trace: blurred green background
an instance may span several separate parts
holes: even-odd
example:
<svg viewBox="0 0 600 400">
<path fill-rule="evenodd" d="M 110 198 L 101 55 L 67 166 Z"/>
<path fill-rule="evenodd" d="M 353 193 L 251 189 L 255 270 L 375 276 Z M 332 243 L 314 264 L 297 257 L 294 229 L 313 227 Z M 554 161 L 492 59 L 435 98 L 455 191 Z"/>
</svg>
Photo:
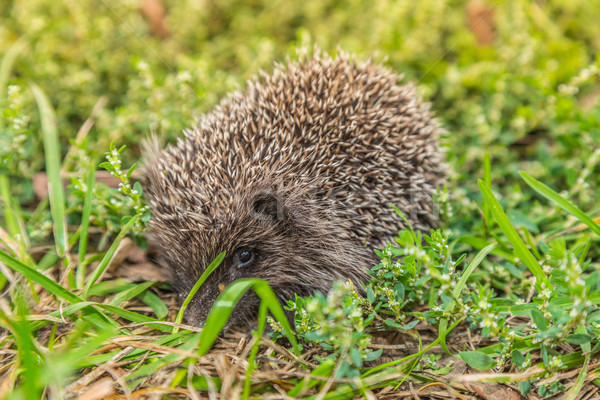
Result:
<svg viewBox="0 0 600 400">
<path fill-rule="evenodd" d="M 34 82 L 48 95 L 55 109 L 64 155 L 100 98 L 107 103 L 96 111 L 96 121 L 85 140 L 72 147 L 67 158 L 67 169 L 75 176 L 83 174 L 86 162 L 99 162 L 111 142 L 128 146 L 123 155 L 125 167 L 139 159 L 141 141 L 152 132 L 172 141 L 201 114 L 261 69 L 269 71 L 274 63 L 294 56 L 296 48 L 316 45 L 333 54 L 340 48 L 363 59 L 371 57 L 402 73 L 417 84 L 420 92 L 432 105 L 449 134 L 442 139 L 449 166 L 449 189 L 452 199 L 444 208 L 454 230 L 469 231 L 478 213 L 476 179 L 482 177 L 482 156 L 491 153 L 493 184 L 501 188 L 513 221 L 537 232 L 540 225 L 554 223 L 530 195 L 524 193 L 517 171 L 522 169 L 559 191 L 568 189 L 568 196 L 583 209 L 598 212 L 597 197 L 598 189 L 597 164 L 600 157 L 600 109 L 599 104 L 600 2 L 585 0 L 469 0 L 375 1 L 189 0 L 5 0 L 0 3 L 0 58 L 16 60 L 10 67 L 0 71 L 0 111 L 3 115 L 0 149 L 2 173 L 10 177 L 15 194 L 24 205 L 35 201 L 31 180 L 44 166 L 38 110 L 29 86 Z"/>
</svg>

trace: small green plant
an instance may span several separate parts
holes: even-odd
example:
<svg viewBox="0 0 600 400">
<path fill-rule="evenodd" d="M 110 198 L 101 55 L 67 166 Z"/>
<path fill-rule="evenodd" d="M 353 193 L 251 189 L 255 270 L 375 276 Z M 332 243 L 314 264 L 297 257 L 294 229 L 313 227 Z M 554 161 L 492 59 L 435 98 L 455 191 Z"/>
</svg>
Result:
<svg viewBox="0 0 600 400">
<path fill-rule="evenodd" d="M 113 196 L 105 205 L 111 214 L 128 216 L 122 221 L 126 223 L 132 214 L 139 217 L 134 226 L 134 232 L 141 233 L 151 216 L 149 209 L 146 205 L 143 196 L 143 191 L 139 182 L 132 183 L 130 179 L 132 174 L 136 168 L 136 164 L 131 165 L 127 172 L 123 172 L 122 167 L 122 161 L 120 155 L 126 147 L 122 145 L 118 150 L 112 142 L 109 151 L 105 153 L 106 161 L 98 166 L 110 172 L 110 174 L 120 180 L 117 191 L 122 196 Z"/>
</svg>

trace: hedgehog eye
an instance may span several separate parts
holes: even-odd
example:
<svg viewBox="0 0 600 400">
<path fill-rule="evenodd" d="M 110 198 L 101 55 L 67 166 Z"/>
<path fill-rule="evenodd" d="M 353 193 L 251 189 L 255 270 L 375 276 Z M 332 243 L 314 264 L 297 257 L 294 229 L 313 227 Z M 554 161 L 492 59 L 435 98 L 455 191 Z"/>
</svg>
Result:
<svg viewBox="0 0 600 400">
<path fill-rule="evenodd" d="M 237 267 L 240 268 L 246 268 L 250 266 L 254 263 L 256 257 L 255 256 L 255 252 L 253 249 L 245 248 L 244 248 L 237 251 Z"/>
</svg>

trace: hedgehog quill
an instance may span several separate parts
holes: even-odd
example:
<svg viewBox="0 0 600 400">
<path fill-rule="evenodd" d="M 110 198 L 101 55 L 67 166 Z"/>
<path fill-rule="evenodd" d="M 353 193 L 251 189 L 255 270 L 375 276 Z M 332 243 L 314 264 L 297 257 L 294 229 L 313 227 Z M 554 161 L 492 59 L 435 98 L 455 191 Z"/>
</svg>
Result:
<svg viewBox="0 0 600 400">
<path fill-rule="evenodd" d="M 266 279 L 282 303 L 295 295 L 308 295 L 317 290 L 326 293 L 334 281 L 351 279 L 357 287 L 368 279 L 367 269 L 376 259 L 372 249 L 380 247 L 391 238 L 400 223 L 389 204 L 394 204 L 405 213 L 414 227 L 425 230 L 436 223 L 432 197 L 445 175 L 437 140 L 442 130 L 426 104 L 420 100 L 413 85 L 401 83 L 401 77 L 387 69 L 369 62 L 360 63 L 343 54 L 334 58 L 316 51 L 315 55 L 277 66 L 272 74 L 262 74 L 248 83 L 246 88 L 227 97 L 173 145 L 161 151 L 155 143 L 147 149 L 144 183 L 145 195 L 152 212 L 150 227 L 158 243 L 161 262 L 170 269 L 174 285 L 183 301 L 208 264 L 224 250 L 228 256 L 202 286 L 186 310 L 186 322 L 196 325 L 203 324 L 222 287 L 240 278 L 251 277 Z M 251 325 L 256 317 L 259 301 L 256 295 L 248 293 L 236 307 L 229 325 Z"/>
</svg>

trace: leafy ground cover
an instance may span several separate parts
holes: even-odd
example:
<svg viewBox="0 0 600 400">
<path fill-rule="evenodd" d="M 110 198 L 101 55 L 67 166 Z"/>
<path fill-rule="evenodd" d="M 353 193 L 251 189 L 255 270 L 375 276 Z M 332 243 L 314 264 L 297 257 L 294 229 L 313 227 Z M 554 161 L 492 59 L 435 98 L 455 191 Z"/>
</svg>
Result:
<svg viewBox="0 0 600 400">
<path fill-rule="evenodd" d="M 486 399 L 551 398 L 588 399 L 600 397 L 598 384 L 600 339 L 600 219 L 598 163 L 600 159 L 600 5 L 586 0 L 365 2 L 308 1 L 91 1 L 10 0 L 0 3 L 0 198 L 2 209 L 0 228 L 0 393 L 3 398 L 308 398 L 315 399 L 482 398 Z M 443 224 L 432 232 L 398 231 L 395 241 L 377 252 L 382 262 L 370 269 L 372 280 L 361 297 L 349 283 L 340 282 L 329 293 L 291 300 L 284 306 L 296 312 L 293 332 L 267 285 L 257 280 L 240 281 L 228 288 L 205 331 L 181 324 L 181 312 L 160 268 L 152 264 L 143 230 L 149 216 L 135 172 L 142 139 L 153 130 L 169 141 L 249 76 L 315 43 L 334 54 L 338 47 L 364 58 L 372 57 L 405 74 L 431 103 L 449 133 L 442 139 L 448 166 L 448 185 L 436 196 Z M 233 303 L 247 290 L 254 290 L 263 298 L 257 332 L 218 336 Z"/>
</svg>

